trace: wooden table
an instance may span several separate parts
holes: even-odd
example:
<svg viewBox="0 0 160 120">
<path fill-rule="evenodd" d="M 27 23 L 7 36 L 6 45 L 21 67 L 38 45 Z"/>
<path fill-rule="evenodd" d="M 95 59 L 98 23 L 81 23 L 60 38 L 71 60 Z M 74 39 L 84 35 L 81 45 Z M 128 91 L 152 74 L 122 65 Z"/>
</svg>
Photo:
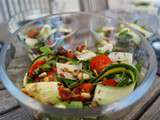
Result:
<svg viewBox="0 0 160 120">
<path fill-rule="evenodd" d="M 160 77 L 157 76 L 157 78 L 153 86 L 150 90 L 137 105 L 134 106 L 134 107 L 130 113 L 121 120 L 160 120 Z M 12 97 L 4 87 L 1 83 L 0 85 L 0 120 L 35 120 L 33 117 L 28 114 L 27 113 L 22 107 L 20 107 L 15 98 Z M 11 64 L 8 69 L 9 73 L 13 78 L 17 76 L 17 71 L 22 70 L 22 72 L 26 65 L 24 61 L 28 60 L 24 55 L 24 50 L 17 42 L 13 41 L 14 45 L 15 45 L 17 50 L 14 60 L 12 60 Z"/>
</svg>

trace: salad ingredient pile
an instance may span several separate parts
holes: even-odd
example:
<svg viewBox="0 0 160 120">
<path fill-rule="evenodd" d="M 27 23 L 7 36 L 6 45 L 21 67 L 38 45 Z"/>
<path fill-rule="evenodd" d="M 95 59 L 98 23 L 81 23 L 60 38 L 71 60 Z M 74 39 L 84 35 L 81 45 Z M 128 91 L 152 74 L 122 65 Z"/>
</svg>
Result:
<svg viewBox="0 0 160 120">
<path fill-rule="evenodd" d="M 37 26 L 30 29 L 26 31 L 24 35 L 21 35 L 20 33 L 19 37 L 22 37 L 23 36 L 25 44 L 26 44 L 29 51 L 30 57 L 33 59 L 40 55 L 44 53 L 51 53 L 53 49 L 53 47 L 59 39 L 59 41 L 62 39 L 67 39 L 67 37 L 72 31 L 72 29 L 65 27 L 63 27 L 55 28 L 48 24 L 46 24 L 41 27 L 37 27 Z"/>
<path fill-rule="evenodd" d="M 96 107 L 100 105 L 106 105 L 117 101 L 129 95 L 135 88 L 137 84 L 139 75 L 138 71 L 133 62 L 133 53 L 129 52 L 119 51 L 115 49 L 115 43 L 110 42 L 106 40 L 100 40 L 96 45 L 96 50 L 90 50 L 86 44 L 80 44 L 73 50 L 63 48 L 62 46 L 54 50 L 55 51 L 45 53 L 40 55 L 33 60 L 31 65 L 24 78 L 22 91 L 26 94 L 35 99 L 45 104 L 61 108 L 75 108 Z M 125 40 L 126 38 L 126 33 L 131 36 L 131 41 L 134 40 L 134 34 L 127 29 L 127 31 L 123 32 L 125 28 L 121 28 L 116 34 L 118 38 L 116 39 Z M 109 36 L 113 33 L 114 29 L 105 27 L 100 34 L 104 35 Z M 39 34 L 35 31 L 27 35 L 33 38 L 34 40 L 33 36 L 42 35 L 43 31 L 48 32 L 43 28 Z M 46 48 L 42 48 L 41 46 L 40 50 L 46 50 L 50 51 Z M 48 37 L 43 36 L 45 40 Z M 102 33 L 103 31 L 108 33 Z M 137 44 L 137 41 L 134 43 Z M 51 30 L 52 32 L 55 30 Z M 48 36 L 50 35 L 44 34 Z M 124 35 L 122 38 L 122 34 Z"/>
</svg>

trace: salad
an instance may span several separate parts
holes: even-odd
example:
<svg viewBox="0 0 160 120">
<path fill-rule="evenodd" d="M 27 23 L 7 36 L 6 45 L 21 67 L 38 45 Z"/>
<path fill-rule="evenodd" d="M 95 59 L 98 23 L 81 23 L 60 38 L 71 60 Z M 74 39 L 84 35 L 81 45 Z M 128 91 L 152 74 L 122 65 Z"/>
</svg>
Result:
<svg viewBox="0 0 160 120">
<path fill-rule="evenodd" d="M 48 52 L 47 54 L 43 54 L 34 59 L 24 78 L 22 91 L 26 94 L 35 99 L 45 104 L 60 108 L 77 108 L 96 107 L 100 105 L 104 105 L 112 103 L 117 101 L 129 95 L 135 88 L 138 82 L 139 73 L 133 60 L 133 52 L 129 52 L 121 51 L 115 47 L 115 43 L 105 40 L 101 40 L 96 43 L 96 50 L 89 49 L 86 43 L 78 45 L 75 49 L 72 50 L 63 48 L 62 46 L 58 48 L 52 52 Z M 118 40 L 120 41 L 128 39 L 133 42 L 135 46 L 139 41 L 137 35 L 135 41 L 133 33 L 128 30 L 124 32 L 123 27 L 115 33 Z M 105 34 L 109 39 L 111 35 L 115 30 L 112 28 L 105 28 L 106 33 Z M 103 29 L 98 31 L 102 33 Z M 128 38 L 125 37 L 128 36 Z"/>
<path fill-rule="evenodd" d="M 19 36 L 21 40 L 23 39 L 28 49 L 30 58 L 33 60 L 33 59 L 42 54 L 45 54 L 47 52 L 52 52 L 53 48 L 53 47 L 56 43 L 58 41 L 69 38 L 70 37 L 66 37 L 70 34 L 71 34 L 72 31 L 73 30 L 67 27 L 62 26 L 60 27 L 52 27 L 52 25 L 48 24 L 44 24 L 44 25 L 40 27 L 36 26 L 35 26 L 32 28 L 26 31 L 25 31 L 24 35 L 20 34 L 19 35 Z"/>
</svg>

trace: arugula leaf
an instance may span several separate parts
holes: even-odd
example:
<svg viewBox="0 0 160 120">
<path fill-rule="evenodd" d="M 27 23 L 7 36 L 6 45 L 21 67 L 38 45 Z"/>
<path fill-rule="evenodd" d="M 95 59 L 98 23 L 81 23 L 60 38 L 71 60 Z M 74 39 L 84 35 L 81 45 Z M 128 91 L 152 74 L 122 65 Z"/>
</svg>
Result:
<svg viewBox="0 0 160 120">
<path fill-rule="evenodd" d="M 86 70 L 90 70 L 90 61 L 89 60 L 87 61 L 83 61 L 84 69 Z"/>
<path fill-rule="evenodd" d="M 33 83 L 33 79 L 30 77 L 27 78 L 27 83 Z"/>
<path fill-rule="evenodd" d="M 56 66 L 56 62 L 57 64 L 56 60 L 51 60 L 46 63 L 49 64 L 53 66 Z"/>
<path fill-rule="evenodd" d="M 74 64 L 79 64 L 79 61 L 75 59 L 73 59 L 63 56 L 57 56 L 57 61 L 60 62 L 70 62 Z"/>
<path fill-rule="evenodd" d="M 135 66 L 139 72 L 140 72 L 144 63 L 144 60 L 141 59 Z"/>
<path fill-rule="evenodd" d="M 39 67 L 46 71 L 49 71 L 51 68 L 52 67 L 48 64 L 44 64 L 41 66 Z"/>
<path fill-rule="evenodd" d="M 128 29 L 124 30 L 123 30 L 119 32 L 119 36 L 126 35 L 124 34 L 128 33 Z"/>
<path fill-rule="evenodd" d="M 65 86 L 72 89 L 73 88 L 78 86 L 85 82 L 85 80 L 80 80 L 80 81 L 68 79 L 64 78 L 60 78 L 59 76 L 59 80 L 63 83 L 64 83 Z"/>
<path fill-rule="evenodd" d="M 76 80 L 73 80 L 65 78 L 59 78 L 59 80 L 63 83 L 64 83 L 65 86 L 69 88 L 71 88 L 69 87 L 73 85 L 78 83 L 77 82 Z"/>
<path fill-rule="evenodd" d="M 44 42 L 40 41 L 34 46 L 37 48 L 43 47 L 45 44 Z"/>
<path fill-rule="evenodd" d="M 42 46 L 41 48 L 40 46 L 40 51 L 45 54 L 53 53 L 52 52 L 51 48 L 47 47 L 49 46 Z"/>
</svg>

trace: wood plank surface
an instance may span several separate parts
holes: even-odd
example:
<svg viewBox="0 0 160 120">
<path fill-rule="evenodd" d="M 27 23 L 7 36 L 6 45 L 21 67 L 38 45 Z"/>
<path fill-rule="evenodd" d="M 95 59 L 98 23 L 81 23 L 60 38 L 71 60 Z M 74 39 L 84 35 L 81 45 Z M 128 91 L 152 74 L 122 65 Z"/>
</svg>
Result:
<svg viewBox="0 0 160 120">
<path fill-rule="evenodd" d="M 15 98 L 12 97 L 7 90 L 1 90 L 0 93 L 0 115 L 4 114 L 9 111 L 11 111 L 13 109 L 18 107 L 19 106 Z"/>
<path fill-rule="evenodd" d="M 31 116 L 30 113 L 29 115 L 27 111 L 26 113 L 26 110 L 22 108 L 17 108 L 19 109 L 16 109 L 7 113 L 7 114 L 0 116 L 0 120 L 36 120 L 32 117 L 34 116 Z"/>
<path fill-rule="evenodd" d="M 11 62 L 8 69 L 13 69 L 16 68 L 14 69 L 19 68 L 23 68 L 27 67 L 29 62 L 30 62 L 29 58 L 26 56 L 18 56 L 20 57 L 15 57 Z"/>
<path fill-rule="evenodd" d="M 140 120 L 160 120 L 160 95 L 158 98 L 150 108 L 141 116 Z"/>
<path fill-rule="evenodd" d="M 142 114 L 146 111 L 148 107 L 151 107 L 149 106 L 153 103 L 151 102 L 154 102 L 159 95 L 160 91 L 160 77 L 157 77 L 157 78 L 153 86 L 150 90 L 142 99 L 138 104 L 134 106 L 134 107 L 130 112 L 123 120 L 136 120 L 140 118 Z M 145 119 L 148 120 L 150 119 Z"/>
<path fill-rule="evenodd" d="M 1 90 L 5 89 L 2 83 L 1 82 L 0 80 L 0 90 Z"/>
</svg>

